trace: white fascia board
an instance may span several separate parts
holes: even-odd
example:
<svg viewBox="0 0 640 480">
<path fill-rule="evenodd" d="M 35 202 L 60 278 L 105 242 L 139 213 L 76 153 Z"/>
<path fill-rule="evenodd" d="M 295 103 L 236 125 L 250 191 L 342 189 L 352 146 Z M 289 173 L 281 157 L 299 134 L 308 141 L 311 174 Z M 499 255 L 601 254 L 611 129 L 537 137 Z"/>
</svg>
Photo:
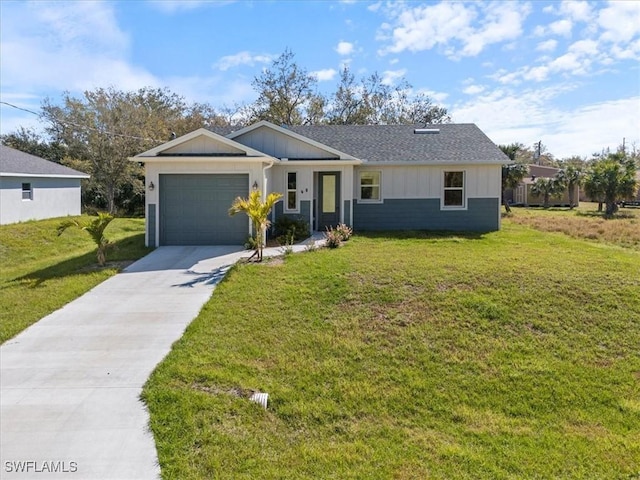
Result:
<svg viewBox="0 0 640 480">
<path fill-rule="evenodd" d="M 481 162 L 446 161 L 405 161 L 407 162 L 399 161 L 394 162 L 376 161 L 365 161 L 361 165 L 368 166 L 437 166 L 441 165 L 456 166 L 474 166 L 497 165 L 502 165 L 514 163 L 510 161 L 501 161 L 501 160 Z"/>
<path fill-rule="evenodd" d="M 286 128 L 280 127 L 265 120 L 263 120 L 237 131 L 231 133 L 227 135 L 227 138 L 233 139 L 263 126 L 313 146 L 338 156 L 342 159 L 347 160 L 357 160 L 355 157 L 335 149 L 329 146 L 316 141 L 292 131 Z"/>
<path fill-rule="evenodd" d="M 238 150 L 245 152 L 247 156 L 264 156 L 264 153 L 258 151 L 247 146 L 234 141 L 228 138 L 210 131 L 204 128 L 200 128 L 196 130 L 168 142 L 164 143 L 145 152 L 141 153 L 129 159 L 133 161 L 141 161 L 140 158 L 156 157 L 163 152 L 176 146 L 189 141 L 200 136 L 206 136 L 214 140 Z"/>
<path fill-rule="evenodd" d="M 26 173 L 0 172 L 0 177 L 18 177 L 41 178 L 64 178 L 83 179 L 87 179 L 91 176 L 87 174 L 74 175 L 58 174 L 44 174 Z"/>
<path fill-rule="evenodd" d="M 246 163 L 255 163 L 259 162 L 266 163 L 281 163 L 278 159 L 264 155 L 248 157 L 242 156 L 170 156 L 157 157 L 131 157 L 127 160 L 143 163 L 182 163 L 195 162 L 202 163 L 223 162 Z"/>
<path fill-rule="evenodd" d="M 306 165 L 319 166 L 334 166 L 357 165 L 361 165 L 362 161 L 357 159 L 349 160 L 314 160 L 288 160 L 279 162 L 279 165 L 286 166 L 284 165 L 302 166 Z"/>
</svg>

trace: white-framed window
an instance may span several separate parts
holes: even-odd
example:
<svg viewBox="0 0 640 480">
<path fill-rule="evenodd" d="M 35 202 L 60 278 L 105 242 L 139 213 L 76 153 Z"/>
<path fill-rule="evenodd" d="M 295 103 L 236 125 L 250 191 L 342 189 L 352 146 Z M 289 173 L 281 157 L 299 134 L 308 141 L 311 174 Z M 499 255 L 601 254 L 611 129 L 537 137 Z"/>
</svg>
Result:
<svg viewBox="0 0 640 480">
<path fill-rule="evenodd" d="M 444 183 L 442 201 L 442 207 L 449 209 L 462 209 L 466 208 L 465 189 L 465 171 L 444 171 Z"/>
<path fill-rule="evenodd" d="M 381 171 L 361 171 L 359 177 L 359 200 L 363 202 L 379 202 L 382 200 L 381 193 Z"/>
<path fill-rule="evenodd" d="M 22 183 L 22 200 L 32 200 L 33 198 L 33 191 L 31 183 Z"/>
<path fill-rule="evenodd" d="M 299 209 L 298 205 L 297 184 L 297 172 L 286 172 L 286 190 L 285 207 L 285 211 L 292 212 L 297 212 Z"/>
</svg>

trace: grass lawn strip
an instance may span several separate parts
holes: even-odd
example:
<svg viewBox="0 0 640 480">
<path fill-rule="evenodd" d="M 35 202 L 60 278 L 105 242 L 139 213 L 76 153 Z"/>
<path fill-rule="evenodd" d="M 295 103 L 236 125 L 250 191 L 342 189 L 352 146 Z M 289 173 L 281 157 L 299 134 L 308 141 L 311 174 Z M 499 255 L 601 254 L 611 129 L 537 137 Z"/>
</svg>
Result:
<svg viewBox="0 0 640 480">
<path fill-rule="evenodd" d="M 639 252 L 537 231 L 506 221 L 503 231 L 480 236 L 422 234 L 357 236 L 339 250 L 326 250 L 290 256 L 280 266 L 237 265 L 145 386 L 144 398 L 149 407 L 164 478 L 628 478 L 640 472 L 640 262 Z M 271 401 L 266 412 L 237 392 L 268 391 Z"/>
<path fill-rule="evenodd" d="M 144 219 L 132 219 L 118 218 L 107 228 L 105 235 L 116 243 L 116 248 L 107 253 L 108 262 L 105 268 L 97 268 L 95 245 L 87 233 L 79 230 L 68 230 L 61 236 L 57 236 L 56 229 L 62 219 L 36 221 L 0 226 L 0 258 L 2 258 L 0 272 L 0 342 L 4 342 L 40 319 L 81 295 L 117 272 L 129 262 L 138 259 L 150 251 L 144 247 Z"/>
</svg>

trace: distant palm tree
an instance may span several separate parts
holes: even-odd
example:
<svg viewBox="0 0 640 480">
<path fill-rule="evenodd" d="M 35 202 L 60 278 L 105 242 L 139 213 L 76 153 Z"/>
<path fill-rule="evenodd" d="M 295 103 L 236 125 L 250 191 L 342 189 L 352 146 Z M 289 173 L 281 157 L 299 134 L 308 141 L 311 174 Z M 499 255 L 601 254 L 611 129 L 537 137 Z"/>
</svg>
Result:
<svg viewBox="0 0 640 480">
<path fill-rule="evenodd" d="M 536 179 L 531 188 L 531 192 L 535 197 L 543 196 L 543 208 L 549 208 L 549 201 L 550 197 L 558 195 L 562 192 L 564 187 L 557 177 L 548 178 L 544 177 L 540 177 Z"/>
<path fill-rule="evenodd" d="M 575 205 L 575 194 L 576 186 L 580 186 L 582 183 L 585 175 L 581 169 L 571 165 L 569 165 L 564 169 L 559 171 L 557 175 L 558 179 L 568 190 L 570 209 L 573 209 Z"/>
<path fill-rule="evenodd" d="M 99 212 L 98 216 L 86 221 L 80 221 L 73 219 L 67 220 L 61 223 L 57 229 L 58 237 L 69 227 L 76 227 L 88 232 L 97 246 L 97 260 L 100 266 L 104 266 L 106 261 L 106 253 L 108 249 L 113 248 L 115 244 L 107 239 L 104 235 L 104 231 L 114 218 L 110 213 Z"/>
<path fill-rule="evenodd" d="M 282 193 L 270 193 L 263 202 L 262 198 L 262 194 L 260 190 L 254 189 L 250 194 L 248 198 L 237 197 L 229 210 L 229 215 L 232 216 L 238 213 L 245 212 L 252 222 L 253 228 L 255 252 L 250 258 L 257 256 L 257 262 L 262 261 L 262 256 L 264 245 L 265 233 L 270 223 L 268 216 L 273 207 L 282 196 Z"/>
</svg>

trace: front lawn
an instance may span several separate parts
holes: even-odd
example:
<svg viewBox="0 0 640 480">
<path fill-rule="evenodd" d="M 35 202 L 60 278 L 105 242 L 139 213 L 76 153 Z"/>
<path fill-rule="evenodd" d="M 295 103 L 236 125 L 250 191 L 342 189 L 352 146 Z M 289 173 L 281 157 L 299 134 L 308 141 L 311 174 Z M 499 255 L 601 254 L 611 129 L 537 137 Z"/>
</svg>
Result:
<svg viewBox="0 0 640 480">
<path fill-rule="evenodd" d="M 117 218 L 106 229 L 105 236 L 116 243 L 116 248 L 107 254 L 108 264 L 103 268 L 97 268 L 95 245 L 88 234 L 78 229 L 70 229 L 58 238 L 56 230 L 62 219 L 35 221 L 0 226 L 0 306 L 0 343 L 12 337 L 33 323 L 81 295 L 117 272 L 130 261 L 137 259 L 149 252 L 144 246 L 144 219 Z"/>
<path fill-rule="evenodd" d="M 236 266 L 145 386 L 143 397 L 150 411 L 164 479 L 260 478 L 283 479 L 620 478 L 638 478 L 640 468 L 640 251 L 538 231 L 506 219 L 502 231 L 484 235 L 409 234 L 356 236 L 342 248 L 290 255 L 282 262 Z M 252 390 L 270 393 L 267 411 L 246 399 Z"/>
</svg>

